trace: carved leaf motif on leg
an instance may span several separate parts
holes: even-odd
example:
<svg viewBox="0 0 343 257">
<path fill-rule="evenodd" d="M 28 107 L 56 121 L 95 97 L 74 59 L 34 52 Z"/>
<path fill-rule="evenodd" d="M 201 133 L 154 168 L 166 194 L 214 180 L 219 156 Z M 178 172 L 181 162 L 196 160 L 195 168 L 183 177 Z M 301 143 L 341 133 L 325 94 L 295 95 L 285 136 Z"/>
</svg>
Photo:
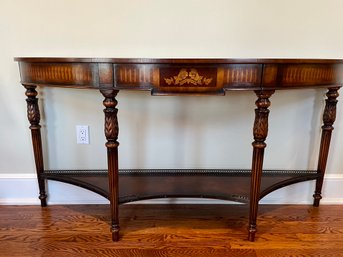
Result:
<svg viewBox="0 0 343 257">
<path fill-rule="evenodd" d="M 118 123 L 117 118 L 117 109 L 106 109 L 104 110 L 105 114 L 105 135 L 108 140 L 117 140 L 118 135 L 119 131 Z"/>
<path fill-rule="evenodd" d="M 335 121 L 336 117 L 336 112 L 337 98 L 339 95 L 337 89 L 333 88 L 334 89 L 329 89 L 329 90 L 326 95 L 327 96 L 325 110 L 324 109 L 323 120 L 323 124 L 324 122 L 323 128 L 326 129 L 333 129 L 333 127 L 332 126 Z"/>
<path fill-rule="evenodd" d="M 31 125 L 30 129 L 40 128 L 39 124 L 40 120 L 40 115 L 38 103 L 38 99 L 36 97 L 38 93 L 37 92 L 33 86 L 26 86 L 27 91 L 26 89 L 25 95 L 27 96 L 26 103 L 27 101 L 27 116 L 29 121 Z"/>
<path fill-rule="evenodd" d="M 39 108 L 38 107 L 37 100 L 27 99 L 27 115 L 28 119 L 31 124 L 38 124 L 40 120 Z"/>
<path fill-rule="evenodd" d="M 323 116 L 324 126 L 331 126 L 334 122 L 336 118 L 336 106 L 331 104 L 325 108 L 325 110 Z"/>
<path fill-rule="evenodd" d="M 269 97 L 273 94 L 274 91 L 260 91 L 262 92 L 257 91 L 256 93 L 258 97 L 257 101 L 255 103 L 257 107 L 255 110 L 255 119 L 253 129 L 253 131 L 255 142 L 253 143 L 258 144 L 258 142 L 262 142 L 261 146 L 266 144 L 263 143 L 263 142 L 267 136 L 268 132 L 268 118 L 269 112 L 268 108 L 270 105 Z"/>
<path fill-rule="evenodd" d="M 268 112 L 264 114 L 265 113 L 259 113 L 257 109 L 256 112 L 256 116 L 258 116 L 259 117 L 255 119 L 253 130 L 255 140 L 262 140 L 265 138 L 266 138 L 268 131 L 268 121 L 267 123 L 268 116 Z"/>
</svg>

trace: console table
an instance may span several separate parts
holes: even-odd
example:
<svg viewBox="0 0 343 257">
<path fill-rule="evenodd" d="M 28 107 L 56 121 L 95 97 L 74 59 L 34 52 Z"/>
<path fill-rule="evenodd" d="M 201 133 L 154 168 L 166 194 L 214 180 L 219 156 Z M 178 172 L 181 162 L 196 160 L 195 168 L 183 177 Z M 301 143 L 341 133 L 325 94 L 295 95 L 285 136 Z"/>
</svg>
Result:
<svg viewBox="0 0 343 257">
<path fill-rule="evenodd" d="M 343 60 L 301 59 L 122 59 L 100 58 L 23 58 L 14 58 L 19 63 L 21 83 L 26 89 L 27 112 L 32 138 L 34 155 L 39 187 L 39 198 L 43 207 L 47 205 L 47 196 L 45 188 L 45 181 L 50 179 L 73 184 L 93 191 L 109 199 L 111 211 L 111 229 L 113 241 L 117 241 L 119 236 L 118 204 L 139 200 L 166 197 L 202 197 L 246 202 L 250 204 L 248 232 L 248 239 L 254 242 L 259 200 L 274 190 L 300 181 L 317 180 L 314 195 L 314 206 L 319 206 L 323 181 L 329 150 L 330 141 L 336 114 L 338 91 L 343 82 Z M 227 90 L 245 90 L 252 91 L 257 95 L 253 133 L 253 149 L 251 170 L 214 169 L 137 170 L 120 170 L 118 164 L 118 128 L 116 95 L 121 90 L 150 90 L 152 95 L 178 95 L 182 94 L 199 95 L 207 94 L 224 95 Z M 48 170 L 44 168 L 40 126 L 40 115 L 36 87 L 50 86 L 63 88 L 98 89 L 103 96 L 104 114 L 105 118 L 104 127 L 106 141 L 108 170 Z M 317 170 L 263 170 L 263 158 L 268 129 L 269 99 L 276 90 L 286 89 L 317 88 L 324 87 L 328 89 L 323 118 L 321 141 Z"/>
</svg>

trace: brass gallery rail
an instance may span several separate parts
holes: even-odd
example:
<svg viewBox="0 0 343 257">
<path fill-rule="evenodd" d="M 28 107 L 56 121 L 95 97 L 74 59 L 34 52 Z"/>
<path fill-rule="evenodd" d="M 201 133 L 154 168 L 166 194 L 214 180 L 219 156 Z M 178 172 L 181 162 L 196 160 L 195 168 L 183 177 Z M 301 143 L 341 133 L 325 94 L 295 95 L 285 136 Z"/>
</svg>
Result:
<svg viewBox="0 0 343 257">
<path fill-rule="evenodd" d="M 19 63 L 21 83 L 26 89 L 28 118 L 30 125 L 40 193 L 41 205 L 47 206 L 45 180 L 52 179 L 67 182 L 90 189 L 108 198 L 111 206 L 111 228 L 113 241 L 118 241 L 119 235 L 118 204 L 125 202 L 149 198 L 177 196 L 206 197 L 249 202 L 250 208 L 249 214 L 248 239 L 254 241 L 256 231 L 256 222 L 259 199 L 276 189 L 294 183 L 307 180 L 317 180 L 314 196 L 314 206 L 319 206 L 323 180 L 325 172 L 333 126 L 335 120 L 338 91 L 343 82 L 343 60 L 299 59 L 140 59 L 72 58 L 15 58 Z M 118 162 L 118 135 L 117 104 L 116 95 L 121 90 L 149 90 L 154 95 L 171 95 L 188 94 L 192 95 L 213 94 L 222 95 L 231 90 L 243 90 L 254 91 L 257 97 L 253 130 L 253 153 L 251 170 L 245 171 L 221 170 L 217 172 L 210 170 L 181 170 L 134 172 L 120 173 Z M 51 86 L 65 88 L 90 88 L 99 90 L 104 97 L 105 131 L 108 162 L 107 174 L 101 171 L 81 171 L 73 172 L 44 170 L 40 126 L 40 116 L 36 86 Z M 275 91 L 282 89 L 311 88 L 323 88 L 328 89 L 323 119 L 321 142 L 317 170 L 313 171 L 263 171 L 263 159 L 266 139 L 268 132 L 269 99 Z"/>
</svg>

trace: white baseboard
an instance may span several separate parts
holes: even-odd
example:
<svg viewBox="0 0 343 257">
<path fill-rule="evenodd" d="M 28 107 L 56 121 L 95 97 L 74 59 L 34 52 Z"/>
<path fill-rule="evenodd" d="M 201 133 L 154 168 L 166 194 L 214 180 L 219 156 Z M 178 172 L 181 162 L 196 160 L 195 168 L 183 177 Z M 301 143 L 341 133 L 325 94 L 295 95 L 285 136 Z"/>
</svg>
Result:
<svg viewBox="0 0 343 257">
<path fill-rule="evenodd" d="M 36 176 L 32 174 L 0 174 L 0 205 L 39 205 L 38 194 L 38 188 Z M 108 200 L 101 196 L 87 190 L 69 184 L 53 181 L 48 181 L 48 204 L 108 204 Z M 263 204 L 311 204 L 313 200 L 312 196 L 314 189 L 314 181 L 309 181 L 296 184 L 280 189 L 266 196 L 261 202 Z M 323 191 L 323 198 L 320 204 L 343 204 L 343 175 L 339 174 L 328 174 L 324 180 Z M 167 203 L 178 204 L 209 204 L 228 203 L 227 201 L 203 199 L 183 198 L 171 198 L 169 199 L 163 199 L 145 200 L 137 203 L 152 204 L 163 204 Z"/>
</svg>

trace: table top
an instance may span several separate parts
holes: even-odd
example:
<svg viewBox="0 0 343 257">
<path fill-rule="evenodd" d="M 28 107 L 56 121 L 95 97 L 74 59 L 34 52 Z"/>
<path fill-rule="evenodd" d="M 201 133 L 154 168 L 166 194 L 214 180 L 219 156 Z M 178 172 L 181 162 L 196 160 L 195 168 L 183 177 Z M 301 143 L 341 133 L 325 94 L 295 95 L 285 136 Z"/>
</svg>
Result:
<svg viewBox="0 0 343 257">
<path fill-rule="evenodd" d="M 17 57 L 13 60 L 20 62 L 34 62 L 47 63 L 51 62 L 58 63 L 68 62 L 91 63 L 106 63 L 139 64 L 183 64 L 187 63 L 200 64 L 274 64 L 293 64 L 297 63 L 310 64 L 334 64 L 343 63 L 343 59 L 310 59 L 278 58 L 280 59 L 272 58 L 205 58 L 96 58 L 62 57 Z"/>
</svg>

